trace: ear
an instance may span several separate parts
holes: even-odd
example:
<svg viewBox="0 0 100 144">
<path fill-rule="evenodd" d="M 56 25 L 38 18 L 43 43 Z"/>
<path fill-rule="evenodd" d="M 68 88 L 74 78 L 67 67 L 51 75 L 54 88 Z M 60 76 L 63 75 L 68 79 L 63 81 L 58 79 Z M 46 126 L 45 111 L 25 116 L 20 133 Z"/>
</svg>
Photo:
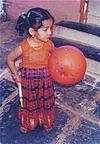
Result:
<svg viewBox="0 0 100 144">
<path fill-rule="evenodd" d="M 35 34 L 35 30 L 33 28 L 29 28 L 29 33 L 33 38 Z"/>
</svg>

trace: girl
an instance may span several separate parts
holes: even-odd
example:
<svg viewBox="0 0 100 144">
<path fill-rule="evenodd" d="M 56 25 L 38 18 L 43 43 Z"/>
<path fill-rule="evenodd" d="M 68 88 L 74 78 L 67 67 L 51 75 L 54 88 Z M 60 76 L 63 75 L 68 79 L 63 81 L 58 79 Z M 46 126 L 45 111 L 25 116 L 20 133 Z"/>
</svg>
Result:
<svg viewBox="0 0 100 144">
<path fill-rule="evenodd" d="M 51 76 L 48 70 L 48 59 L 53 50 L 54 46 L 50 39 L 49 38 L 51 37 L 52 33 L 52 27 L 54 23 L 54 19 L 48 11 L 44 9 L 40 8 L 34 8 L 29 10 L 26 14 L 22 14 L 18 19 L 16 26 L 16 29 L 21 37 L 24 33 L 28 34 L 27 38 L 21 42 L 20 43 L 16 48 L 9 53 L 7 61 L 8 65 L 17 84 L 21 81 L 22 86 L 22 97 L 20 97 L 20 101 L 19 106 L 18 115 L 21 123 L 20 130 L 25 133 L 30 129 L 30 130 L 34 130 L 37 126 L 38 125 L 43 126 L 46 131 L 47 131 L 51 128 L 55 118 L 54 102 L 55 102 L 54 94 L 53 83 Z M 14 63 L 15 59 L 19 57 L 20 55 L 22 59 L 20 70 L 21 72 L 21 80 L 20 80 L 18 72 L 16 67 Z"/>
</svg>

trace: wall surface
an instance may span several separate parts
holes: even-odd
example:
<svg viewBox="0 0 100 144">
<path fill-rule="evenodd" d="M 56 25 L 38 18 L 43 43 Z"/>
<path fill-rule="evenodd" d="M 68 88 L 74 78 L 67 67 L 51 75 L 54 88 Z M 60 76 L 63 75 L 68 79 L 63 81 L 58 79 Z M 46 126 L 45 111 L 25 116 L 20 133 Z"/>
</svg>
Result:
<svg viewBox="0 0 100 144">
<path fill-rule="evenodd" d="M 3 0 L 0 0 L 0 16 L 3 15 L 4 12 L 3 7 Z"/>
<path fill-rule="evenodd" d="M 79 21 L 80 5 L 80 0 L 12 0 L 14 1 L 10 0 L 7 0 L 6 3 L 6 11 L 8 15 L 10 18 L 15 20 L 21 13 L 26 11 L 31 8 L 38 7 L 40 7 L 45 8 L 51 12 L 51 13 L 55 18 L 56 22 L 63 20 L 75 21 Z"/>
<path fill-rule="evenodd" d="M 89 0 L 89 4 L 88 15 L 88 23 L 96 24 L 100 26 L 100 0 Z"/>
</svg>

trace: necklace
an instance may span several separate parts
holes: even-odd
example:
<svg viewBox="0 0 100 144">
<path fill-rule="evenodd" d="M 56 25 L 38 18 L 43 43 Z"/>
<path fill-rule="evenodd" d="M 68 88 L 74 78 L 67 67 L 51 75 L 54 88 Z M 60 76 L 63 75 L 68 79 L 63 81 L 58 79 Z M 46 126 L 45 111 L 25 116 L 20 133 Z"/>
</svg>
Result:
<svg viewBox="0 0 100 144">
<path fill-rule="evenodd" d="M 34 50 L 38 50 L 42 48 L 44 44 L 43 42 L 41 45 L 39 45 L 32 47 Z"/>
</svg>

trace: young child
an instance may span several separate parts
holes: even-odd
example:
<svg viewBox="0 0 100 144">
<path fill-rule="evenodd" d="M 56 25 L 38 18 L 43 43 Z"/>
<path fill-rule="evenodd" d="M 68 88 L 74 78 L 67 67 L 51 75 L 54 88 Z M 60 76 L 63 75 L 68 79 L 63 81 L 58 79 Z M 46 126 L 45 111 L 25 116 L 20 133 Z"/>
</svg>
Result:
<svg viewBox="0 0 100 144">
<path fill-rule="evenodd" d="M 47 131 L 51 128 L 55 118 L 55 113 L 54 106 L 55 100 L 54 96 L 53 81 L 51 76 L 48 70 L 48 59 L 52 52 L 53 52 L 54 46 L 51 40 L 49 40 L 52 34 L 52 27 L 54 23 L 54 19 L 48 11 L 44 9 L 40 8 L 34 8 L 29 10 L 26 14 L 22 14 L 17 20 L 16 29 L 20 36 L 24 35 L 22 34 L 27 34 L 27 38 L 21 42 L 20 42 L 18 46 L 9 53 L 7 61 L 8 65 L 17 84 L 21 81 L 22 89 L 22 97 L 20 97 L 20 101 L 19 106 L 18 115 L 21 123 L 20 130 L 25 133 L 29 130 L 34 130 L 38 125 L 43 126 L 46 131 Z M 19 74 L 16 67 L 14 62 L 16 58 L 20 57 L 21 55 L 22 61 L 20 67 L 21 74 L 21 78 L 20 80 Z"/>
</svg>

